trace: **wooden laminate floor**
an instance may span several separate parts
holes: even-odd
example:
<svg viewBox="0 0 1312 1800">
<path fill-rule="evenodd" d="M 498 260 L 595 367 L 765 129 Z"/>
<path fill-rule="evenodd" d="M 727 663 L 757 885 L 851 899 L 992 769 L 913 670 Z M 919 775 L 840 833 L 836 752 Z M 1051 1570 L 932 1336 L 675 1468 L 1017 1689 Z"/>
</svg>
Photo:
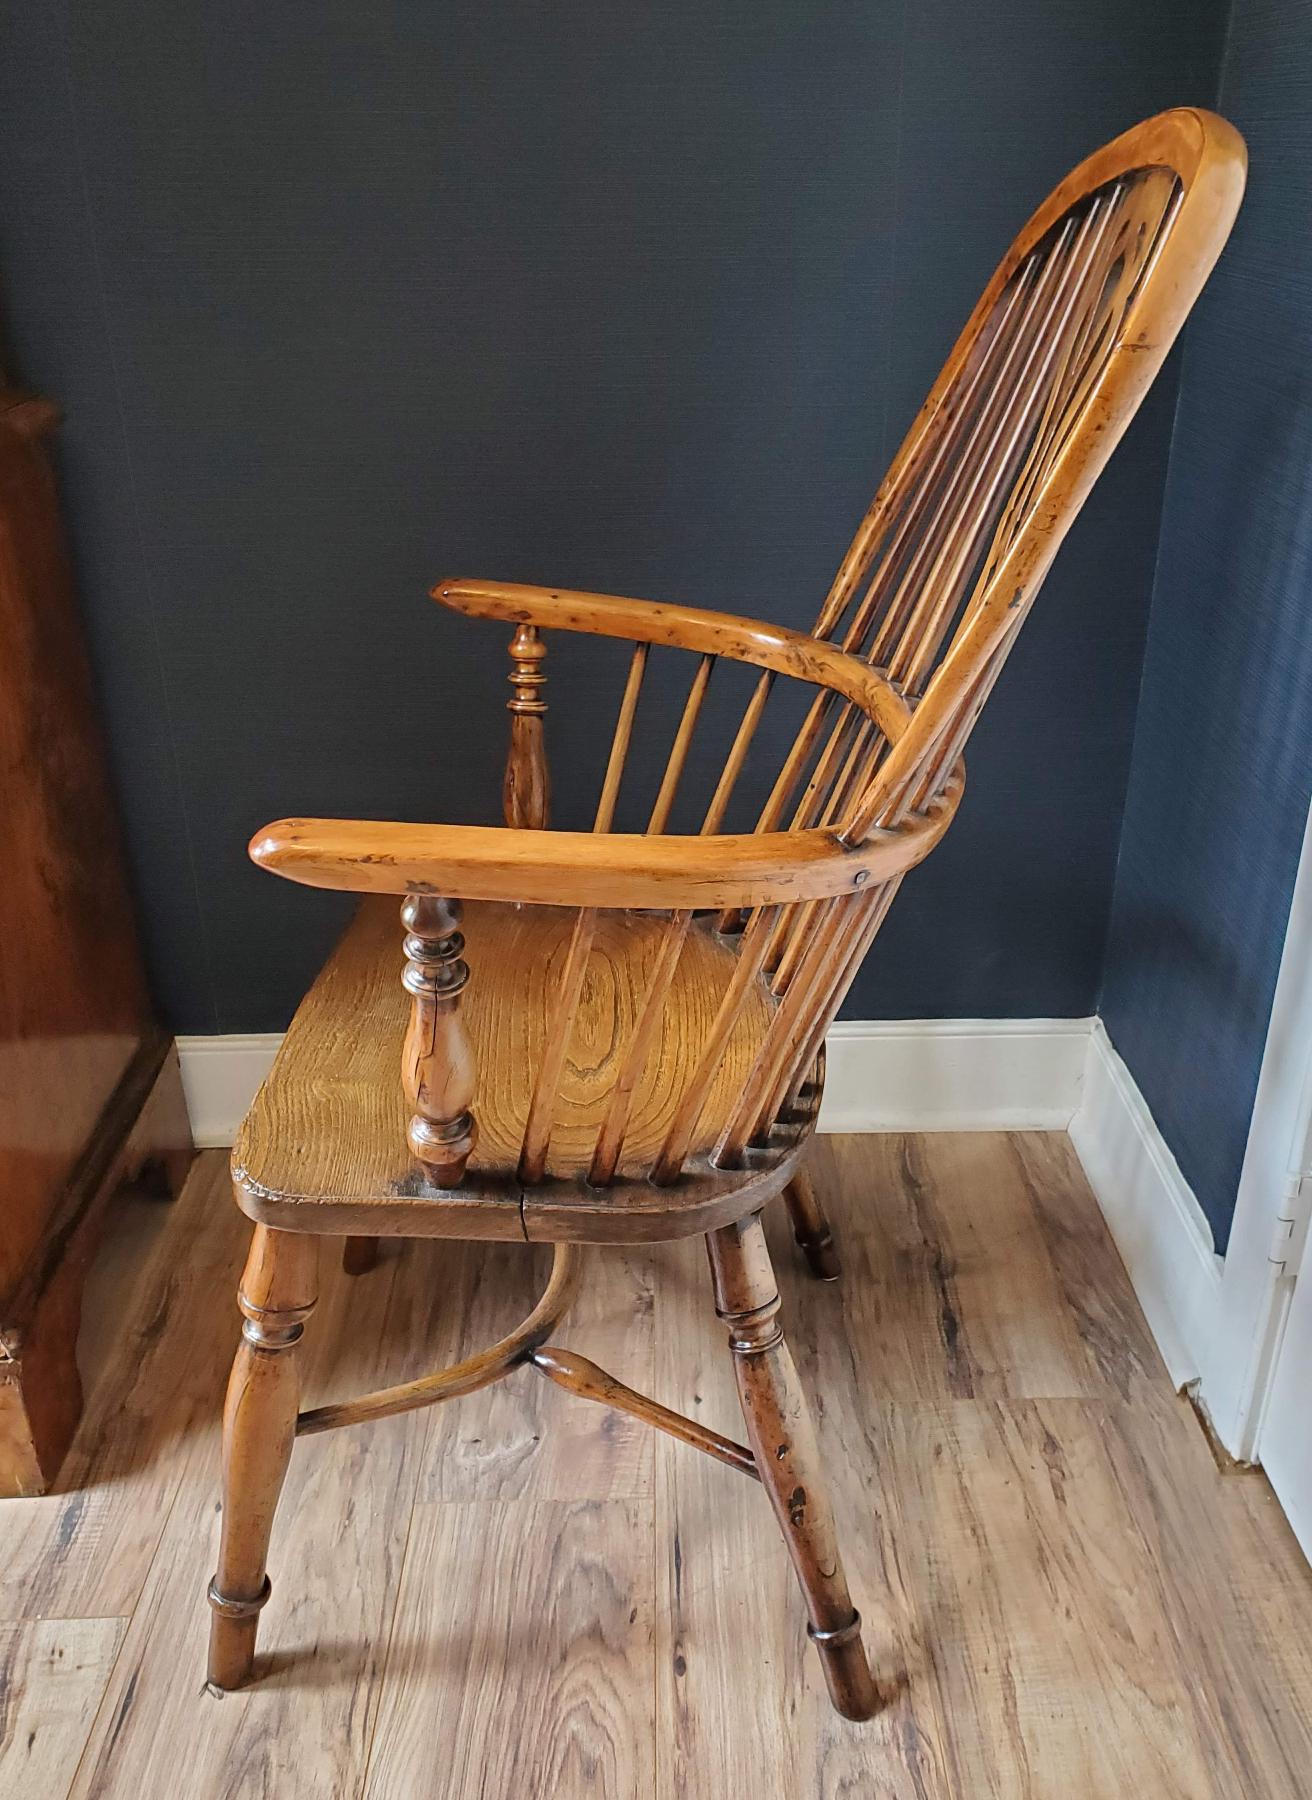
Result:
<svg viewBox="0 0 1312 1800">
<path fill-rule="evenodd" d="M 232 1295 L 246 1238 L 216 1152 L 203 1157 L 177 1206 L 126 1202 L 96 1276 L 84 1348 L 95 1385 L 59 1496 L 0 1503 L 0 1794 L 7 1800 L 358 1797 L 362 1800 L 576 1800 L 658 1795 L 663 1800 L 1086 1800 L 1306 1800 L 1312 1793 L 1312 1580 L 1260 1473 L 1220 1473 L 1188 1405 L 1174 1396 L 1067 1140 L 1059 1133 L 819 1139 L 813 1165 L 840 1230 L 846 1273 L 837 1288 L 808 1280 L 780 1216 L 770 1223 L 790 1337 L 815 1404 L 851 1577 L 876 1660 L 897 1698 L 875 1722 L 854 1728 L 828 1711 L 785 1556 L 759 1488 L 630 1420 L 565 1396 L 527 1371 L 472 1399 L 300 1443 L 278 1516 L 257 1686 L 219 1699 L 203 1687 L 204 1596 L 217 1536 L 217 1418 L 237 1325 Z M 308 1335 L 310 1404 L 423 1372 L 492 1338 L 528 1309 L 546 1259 L 524 1248 L 412 1243 L 354 1282 L 331 1267 Z M 671 1404 L 739 1436 L 729 1360 L 709 1304 L 703 1251 L 698 1243 L 603 1253 L 563 1340 Z"/>
</svg>

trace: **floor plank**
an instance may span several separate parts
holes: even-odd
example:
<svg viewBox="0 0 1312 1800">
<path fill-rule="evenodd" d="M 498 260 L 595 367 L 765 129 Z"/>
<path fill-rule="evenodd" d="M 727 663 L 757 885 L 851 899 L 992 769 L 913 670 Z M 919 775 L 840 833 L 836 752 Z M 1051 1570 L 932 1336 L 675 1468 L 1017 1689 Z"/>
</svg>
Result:
<svg viewBox="0 0 1312 1800">
<path fill-rule="evenodd" d="M 870 1349 L 879 1370 L 879 1389 L 888 1398 L 933 1405 L 956 1398 L 1093 1396 L 1108 1391 L 1110 1385 L 1081 1338 L 1024 1182 L 998 1179 L 999 1139 L 987 1133 L 915 1135 L 822 1138 L 813 1150 L 816 1181 L 837 1197 L 837 1228 L 843 1235 L 846 1278 L 825 1326 Z"/>
<path fill-rule="evenodd" d="M 469 1401 L 446 1404 L 435 1415 L 419 1492 L 423 1501 L 472 1501 L 480 1499 L 607 1499 L 651 1494 L 653 1445 L 650 1430 L 634 1419 L 565 1394 L 527 1368 Z M 653 1291 L 649 1254 L 619 1247 L 589 1252 L 578 1298 L 552 1340 L 577 1348 L 638 1390 L 651 1392 Z M 497 1340 L 530 1312 L 549 1276 L 550 1254 L 522 1244 L 451 1246 L 461 1267 L 460 1342 L 469 1351 Z"/>
<path fill-rule="evenodd" d="M 1162 1609 L 1171 1622 L 1180 1659 L 1190 1671 L 1198 1736 L 1212 1747 L 1224 1794 L 1243 1800 L 1257 1793 L 1272 1800 L 1305 1800 L 1312 1788 L 1312 1642 L 1308 1567 L 1265 1479 L 1257 1471 L 1220 1471 L 1186 1401 L 1174 1406 L 1117 1410 L 1108 1439 L 1108 1450 L 1125 1490 L 1140 1497 L 1135 1518 L 1151 1552 L 1151 1569 Z"/>
<path fill-rule="evenodd" d="M 67 1792 L 119 1648 L 126 1622 L 118 1618 L 52 1619 L 0 1624 L 0 1794 L 43 1800 Z"/>
<path fill-rule="evenodd" d="M 1106 1800 L 1142 1793 L 1158 1800 L 1202 1800 L 1218 1794 L 1207 1746 L 1196 1732 L 1190 1697 L 1191 1677 L 1162 1605 L 1148 1549 L 1135 1522 L 1150 1496 L 1121 1487 L 1106 1449 L 1110 1413 L 1119 1405 L 1044 1400 L 955 1405 L 935 1411 L 888 1408 L 877 1423 L 893 1498 L 885 1528 L 902 1564 L 910 1567 L 942 1719 L 955 1722 L 946 1736 L 948 1791 L 990 1800 L 1050 1792 Z"/>
<path fill-rule="evenodd" d="M 1056 1282 L 1058 1309 L 1078 1336 L 1088 1360 L 1088 1391 L 1143 1402 L 1170 1394 L 1165 1367 L 1136 1298 L 1123 1263 L 1066 1133 L 1021 1132 L 980 1138 L 986 1158 L 1007 1157 L 992 1179 L 997 1187 L 1014 1193 L 1016 1205 L 1025 1204 L 1033 1211 Z M 1020 1177 L 1024 1192 L 1011 1178 L 1013 1171 Z"/>
<path fill-rule="evenodd" d="M 366 1793 L 373 1800 L 412 1794 L 430 1800 L 548 1800 L 595 1795 L 611 1800 L 648 1800 L 654 1741 L 652 1646 L 653 1582 L 649 1501 L 421 1504 L 416 1511 Z"/>
</svg>

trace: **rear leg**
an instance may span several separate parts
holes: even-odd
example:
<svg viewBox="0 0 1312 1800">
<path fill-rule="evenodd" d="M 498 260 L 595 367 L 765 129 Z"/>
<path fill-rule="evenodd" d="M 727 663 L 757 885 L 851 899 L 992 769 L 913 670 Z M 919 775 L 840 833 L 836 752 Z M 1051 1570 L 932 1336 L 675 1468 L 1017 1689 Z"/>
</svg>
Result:
<svg viewBox="0 0 1312 1800">
<path fill-rule="evenodd" d="M 808 1408 L 779 1321 L 779 1298 L 758 1214 L 707 1235 L 717 1313 L 727 1326 L 744 1417 L 759 1476 L 782 1532 L 809 1614 L 808 1632 L 817 1649 L 832 1703 L 842 1716 L 857 1721 L 869 1718 L 882 1704 L 861 1640 L 860 1618 L 852 1603 L 842 1565 L 819 1452 Z"/>
<path fill-rule="evenodd" d="M 371 1236 L 349 1236 L 344 1239 L 342 1255 L 342 1268 L 347 1275 L 356 1276 L 369 1273 L 377 1266 L 379 1258 L 379 1239 Z"/>
<path fill-rule="evenodd" d="M 823 1281 L 836 1281 L 841 1273 L 841 1263 L 826 1213 L 809 1175 L 800 1168 L 783 1192 L 796 1240 L 804 1255 L 813 1275 Z"/>
</svg>

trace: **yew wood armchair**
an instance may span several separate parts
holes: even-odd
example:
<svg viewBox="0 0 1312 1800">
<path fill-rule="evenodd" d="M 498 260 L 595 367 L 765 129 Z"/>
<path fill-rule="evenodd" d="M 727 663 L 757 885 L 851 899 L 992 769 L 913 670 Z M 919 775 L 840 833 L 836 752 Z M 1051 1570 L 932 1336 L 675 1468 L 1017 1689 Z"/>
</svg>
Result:
<svg viewBox="0 0 1312 1800">
<path fill-rule="evenodd" d="M 792 1558 L 834 1706 L 860 1720 L 879 1704 L 843 1571 L 807 1406 L 786 1344 L 760 1214 L 781 1193 L 814 1273 L 832 1279 L 840 1269 L 822 1205 L 800 1166 L 822 1092 L 825 1033 L 905 876 L 942 838 L 962 798 L 964 746 L 1068 527 L 1166 355 L 1224 242 L 1241 197 L 1246 159 L 1238 134 L 1215 115 L 1179 109 L 1146 121 L 1089 158 L 1038 209 L 993 276 L 861 524 L 809 635 L 712 611 L 495 582 L 443 580 L 433 594 L 444 606 L 511 627 L 511 739 L 501 828 L 288 818 L 256 834 L 252 858 L 284 878 L 365 895 L 358 916 L 303 1004 L 233 1149 L 234 1190 L 256 1230 L 239 1297 L 245 1322 L 225 1410 L 223 1536 L 212 1586 L 211 1683 L 231 1689 L 250 1677 L 273 1515 L 294 1438 L 467 1394 L 525 1364 L 572 1393 L 632 1413 L 762 1484 Z M 348 1270 L 366 1272 L 382 1235 L 552 1242 L 553 1272 L 537 1306 L 516 1332 L 453 1367 L 358 1399 L 298 1413 L 297 1345 L 315 1301 L 318 1239 L 343 1237 Z M 580 1281 L 583 1246 L 705 1234 L 715 1306 L 728 1331 L 749 1442 L 740 1444 L 637 1393 L 552 1338 Z M 547 647 L 580 632 L 631 643 L 591 832 L 549 830 Z M 653 646 L 695 658 L 665 767 L 642 831 L 613 830 Z M 715 670 L 727 662 L 753 671 L 739 720 L 691 835 L 668 831 Z M 775 697 L 800 686 L 806 701 L 747 829 L 728 830 L 731 803 Z"/>
</svg>

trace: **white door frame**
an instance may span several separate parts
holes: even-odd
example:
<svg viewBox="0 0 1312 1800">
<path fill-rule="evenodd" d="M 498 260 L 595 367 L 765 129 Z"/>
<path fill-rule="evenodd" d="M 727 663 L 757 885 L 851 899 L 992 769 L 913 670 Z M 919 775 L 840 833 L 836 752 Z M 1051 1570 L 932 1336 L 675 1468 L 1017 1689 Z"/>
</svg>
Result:
<svg viewBox="0 0 1312 1800">
<path fill-rule="evenodd" d="M 1232 1455 L 1248 1461 L 1254 1457 L 1265 1403 L 1285 1326 L 1295 1271 L 1271 1261 L 1282 1209 L 1289 1206 L 1291 1179 L 1312 1168 L 1312 813 L 1305 833 L 1239 1186 L 1232 1230 L 1225 1256 L 1216 1329 L 1200 1348 L 1200 1396 L 1221 1442 Z"/>
</svg>

